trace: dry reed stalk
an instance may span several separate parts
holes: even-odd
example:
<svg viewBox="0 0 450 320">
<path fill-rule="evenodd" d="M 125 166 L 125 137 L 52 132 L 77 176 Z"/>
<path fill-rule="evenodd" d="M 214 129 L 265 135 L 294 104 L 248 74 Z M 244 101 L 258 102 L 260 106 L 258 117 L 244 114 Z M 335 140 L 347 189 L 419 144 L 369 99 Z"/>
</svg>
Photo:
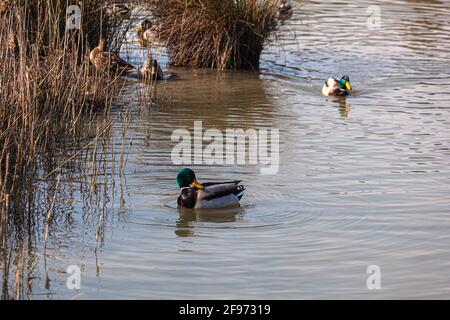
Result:
<svg viewBox="0 0 450 320">
<path fill-rule="evenodd" d="M 14 286 L 13 295 L 15 300 L 20 300 L 21 298 L 21 294 L 23 290 L 23 282 L 24 260 L 24 246 L 22 242 L 20 242 L 18 255 L 17 260 L 15 277 L 14 282 Z"/>
<path fill-rule="evenodd" d="M 125 119 L 122 121 L 121 142 L 120 157 L 119 164 L 119 168 L 120 190 L 120 206 L 122 209 L 125 205 L 124 188 L 124 172 L 126 148 L 125 149 L 127 131 L 130 121 L 130 117 L 129 112 L 125 115 Z"/>
<path fill-rule="evenodd" d="M 0 193 L 0 248 L 0 252 L 5 250 L 7 244 L 6 241 L 8 225 L 8 216 L 9 200 L 9 196 L 10 195 L 6 194 L 5 195 Z"/>
<path fill-rule="evenodd" d="M 53 210 L 55 205 L 59 187 L 61 176 L 61 174 L 58 174 L 58 175 L 53 196 L 47 215 L 46 224 L 45 226 L 44 243 L 45 241 L 44 248 L 48 247 L 47 246 L 47 244 L 49 232 L 50 227 L 54 217 L 54 213 Z M 44 250 L 44 255 L 45 253 L 45 249 Z"/>
</svg>

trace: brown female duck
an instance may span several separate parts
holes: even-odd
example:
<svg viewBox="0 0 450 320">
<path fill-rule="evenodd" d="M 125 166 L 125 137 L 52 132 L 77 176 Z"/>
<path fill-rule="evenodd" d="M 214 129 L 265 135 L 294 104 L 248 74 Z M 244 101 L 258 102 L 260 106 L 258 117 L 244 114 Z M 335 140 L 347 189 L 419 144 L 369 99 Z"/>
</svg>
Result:
<svg viewBox="0 0 450 320">
<path fill-rule="evenodd" d="M 101 38 L 97 47 L 94 48 L 90 53 L 89 58 L 91 62 L 97 70 L 104 71 L 108 71 L 117 74 L 136 72 L 136 68 L 134 66 L 122 59 L 116 54 L 109 52 L 104 51 L 105 47 L 105 39 Z"/>
</svg>

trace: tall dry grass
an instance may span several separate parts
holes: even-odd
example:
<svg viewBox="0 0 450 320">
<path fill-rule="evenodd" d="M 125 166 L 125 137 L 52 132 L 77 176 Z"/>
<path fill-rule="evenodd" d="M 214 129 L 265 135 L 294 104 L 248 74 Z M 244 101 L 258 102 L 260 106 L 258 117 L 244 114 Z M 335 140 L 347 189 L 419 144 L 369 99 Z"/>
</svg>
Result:
<svg viewBox="0 0 450 320">
<path fill-rule="evenodd" d="M 26 222 L 33 199 L 33 190 L 39 180 L 51 173 L 55 175 L 62 158 L 68 155 L 67 146 L 71 149 L 81 148 L 86 137 L 86 118 L 96 127 L 96 115 L 109 112 L 109 106 L 114 94 L 114 78 L 105 78 L 97 74 L 90 65 L 87 57 L 91 48 L 95 46 L 101 34 L 114 41 L 111 46 L 118 45 L 124 30 L 119 30 L 117 20 L 110 20 L 103 10 L 105 1 L 97 0 L 83 0 L 82 17 L 82 25 L 80 30 L 66 30 L 66 7 L 72 3 L 65 0 L 27 0 L 5 1 L 0 0 L 4 6 L 0 10 L 0 195 L 0 234 L 4 234 L 10 220 Z M 17 225 L 26 227 L 26 223 Z M 99 132 L 106 132 L 102 128 Z"/>
<path fill-rule="evenodd" d="M 285 0 L 150 0 L 146 0 L 146 3 L 153 14 L 160 33 L 159 37 L 165 41 L 170 55 L 171 63 L 176 66 L 215 68 L 221 70 L 227 69 L 258 68 L 261 53 L 265 42 L 269 36 L 277 27 L 277 15 L 279 7 Z"/>
</svg>

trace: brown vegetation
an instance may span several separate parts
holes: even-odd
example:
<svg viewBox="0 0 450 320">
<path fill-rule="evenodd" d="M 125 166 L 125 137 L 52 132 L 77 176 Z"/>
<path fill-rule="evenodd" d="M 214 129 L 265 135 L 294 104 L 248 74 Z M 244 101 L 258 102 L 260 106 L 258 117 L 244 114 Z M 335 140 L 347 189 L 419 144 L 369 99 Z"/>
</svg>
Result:
<svg viewBox="0 0 450 320">
<path fill-rule="evenodd" d="M 0 8 L 2 12 L 0 18 L 0 208 L 2 232 L 9 219 L 21 219 L 32 201 L 33 190 L 36 183 L 50 172 L 54 172 L 61 160 L 61 155 L 67 154 L 67 147 L 73 150 L 87 138 L 86 131 L 82 123 L 88 117 L 96 128 L 96 111 L 108 112 L 114 88 L 114 78 L 108 78 L 95 72 L 89 62 L 88 56 L 91 48 L 95 46 L 102 34 L 109 39 L 115 39 L 116 46 L 121 36 L 116 36 L 118 21 L 109 21 L 101 9 L 105 1 L 97 0 L 83 1 L 81 29 L 67 30 L 66 25 L 66 14 L 67 2 L 63 0 L 18 0 L 13 2 L 2 1 Z"/>
<path fill-rule="evenodd" d="M 269 35 L 277 28 L 278 9 L 285 0 L 145 0 L 155 18 L 155 23 L 169 51 L 171 63 L 176 66 L 215 68 L 220 70 L 248 68 L 257 69 L 259 65 L 260 54 Z"/>
</svg>

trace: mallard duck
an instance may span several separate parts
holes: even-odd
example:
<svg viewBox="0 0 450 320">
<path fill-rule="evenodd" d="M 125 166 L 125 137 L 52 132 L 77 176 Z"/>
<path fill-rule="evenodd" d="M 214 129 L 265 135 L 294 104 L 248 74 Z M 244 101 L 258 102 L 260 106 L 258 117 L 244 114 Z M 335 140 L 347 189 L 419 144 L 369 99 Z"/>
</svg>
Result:
<svg viewBox="0 0 450 320">
<path fill-rule="evenodd" d="M 155 42 L 158 37 L 157 36 L 157 26 L 153 24 L 150 20 L 146 19 L 137 25 L 136 30 L 139 40 L 139 41 L 142 45 L 147 46 L 151 45 Z"/>
<path fill-rule="evenodd" d="M 147 80 L 155 81 L 164 79 L 164 75 L 163 71 L 160 66 L 157 59 L 153 59 L 151 55 L 149 55 L 148 59 L 147 59 L 139 70 L 141 75 L 142 79 Z"/>
<path fill-rule="evenodd" d="M 323 95 L 328 96 L 345 96 L 349 94 L 352 89 L 349 78 L 346 74 L 339 80 L 331 77 L 326 80 L 323 86 L 322 91 Z"/>
<path fill-rule="evenodd" d="M 105 43 L 105 39 L 101 38 L 97 47 L 94 48 L 90 53 L 89 58 L 91 62 L 97 70 L 105 71 L 109 71 L 117 74 L 129 73 L 136 71 L 135 67 L 119 57 L 119 56 L 113 53 L 104 51 Z"/>
<path fill-rule="evenodd" d="M 201 184 L 197 182 L 194 171 L 188 168 L 183 168 L 178 174 L 176 179 L 178 187 L 181 189 L 181 193 L 178 199 L 178 206 L 182 208 L 209 209 L 214 209 L 239 206 L 239 202 L 243 195 L 245 190 L 244 186 L 240 184 L 242 181 L 234 181 L 211 183 L 205 183 Z"/>
</svg>

